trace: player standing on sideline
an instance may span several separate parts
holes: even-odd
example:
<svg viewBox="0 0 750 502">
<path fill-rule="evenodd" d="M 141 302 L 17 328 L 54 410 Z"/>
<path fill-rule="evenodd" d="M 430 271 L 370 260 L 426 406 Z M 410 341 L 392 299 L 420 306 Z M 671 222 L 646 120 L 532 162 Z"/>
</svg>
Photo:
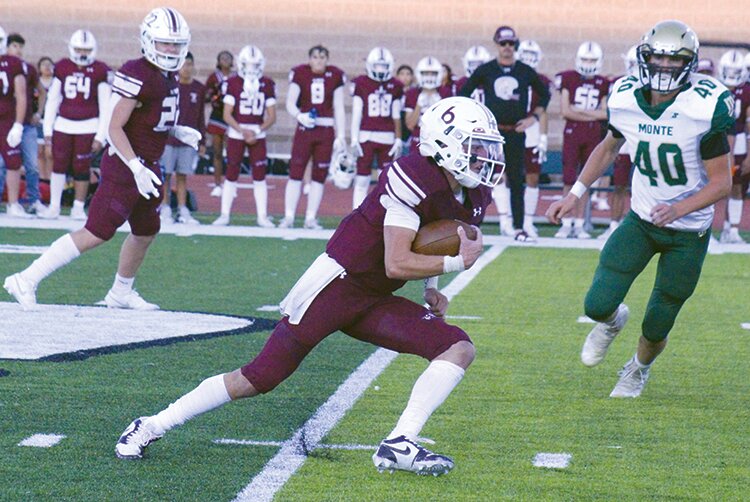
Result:
<svg viewBox="0 0 750 502">
<path fill-rule="evenodd" d="M 535 239 L 539 236 L 533 221 L 537 209 L 539 197 L 539 181 L 542 165 L 545 161 L 548 148 L 548 116 L 546 106 L 543 106 L 544 111 L 539 116 L 539 121 L 531 125 L 525 132 L 525 174 L 526 188 L 524 195 L 524 217 L 523 228 L 526 233 Z M 543 57 L 543 53 L 538 43 L 532 40 L 525 40 L 520 42 L 518 52 L 518 59 L 532 68 L 536 71 Z M 532 90 L 529 110 L 536 110 L 539 105 L 540 96 Z M 551 95 L 552 87 L 552 81 L 545 75 L 538 73 L 539 78 L 545 85 Z M 513 235 L 504 232 L 507 235 Z"/>
<path fill-rule="evenodd" d="M 567 195 L 577 176 L 596 146 L 602 139 L 602 121 L 607 119 L 606 103 L 610 83 L 606 77 L 600 75 L 603 61 L 603 53 L 598 43 L 587 41 L 579 46 L 575 60 L 575 69 L 558 73 L 555 78 L 555 85 L 561 94 L 561 115 L 565 118 L 562 159 L 563 165 L 563 196 Z M 555 238 L 567 238 L 590 239 L 591 235 L 584 229 L 584 206 L 588 202 L 585 196 L 577 207 L 573 217 L 565 217 L 562 221 L 562 227 L 555 233 Z"/>
<path fill-rule="evenodd" d="M 312 178 L 305 218 L 304 229 L 323 229 L 317 220 L 317 214 L 323 196 L 324 186 L 333 152 L 346 149 L 344 99 L 346 76 L 342 70 L 332 65 L 328 65 L 329 50 L 321 44 L 308 49 L 309 63 L 296 66 L 290 71 L 288 92 L 286 102 L 286 111 L 298 121 L 293 140 L 289 170 L 290 172 L 285 193 L 285 219 L 280 223 L 279 228 L 292 228 L 301 192 L 302 180 L 307 163 L 312 156 Z"/>
<path fill-rule="evenodd" d="M 159 207 L 162 198 L 159 160 L 163 152 L 169 133 L 197 149 L 200 135 L 195 129 L 176 125 L 179 102 L 177 76 L 187 54 L 191 35 L 186 21 L 175 9 L 157 7 L 147 15 L 140 27 L 140 42 L 144 57 L 126 62 L 115 75 L 110 110 L 108 137 L 109 147 L 101 162 L 101 182 L 91 202 L 89 214 L 85 226 L 54 241 L 48 249 L 26 269 L 5 279 L 4 288 L 27 310 L 36 308 L 36 288 L 41 281 L 85 252 L 111 239 L 119 227 L 127 220 L 132 228 L 121 248 L 115 282 L 105 298 L 107 307 L 143 310 L 159 309 L 157 305 L 146 302 L 133 288 L 135 277 L 148 249 L 160 228 Z"/>
<path fill-rule="evenodd" d="M 524 214 L 524 154 L 525 130 L 539 120 L 549 102 L 550 96 L 548 88 L 533 69 L 520 61 L 516 61 L 515 52 L 519 45 L 519 40 L 513 28 L 501 25 L 496 31 L 493 38 L 498 50 L 498 57 L 478 67 L 472 74 L 468 81 L 460 90 L 460 95 L 470 97 L 477 88 L 484 89 L 485 103 L 495 116 L 499 128 L 505 139 L 505 155 L 507 167 L 505 177 L 510 188 L 510 197 L 513 217 L 514 239 L 522 242 L 534 240 L 523 228 Z M 502 188 L 499 184 L 492 192 L 498 210 L 505 205 L 502 200 Z M 529 112 L 530 92 L 539 94 L 539 104 Z"/>
<path fill-rule="evenodd" d="M 750 85 L 747 81 L 748 77 L 743 55 L 738 50 L 731 50 L 723 54 L 718 64 L 718 78 L 733 94 L 735 101 L 735 106 L 733 112 L 735 119 L 735 126 L 729 133 L 729 141 L 733 170 L 731 194 L 727 201 L 726 218 L 723 230 L 720 236 L 720 242 L 733 244 L 745 242 L 738 232 L 743 210 L 743 199 L 750 176 L 750 158 L 747 154 L 748 131 L 750 133 L 750 114 Z"/>
<path fill-rule="evenodd" d="M 96 59 L 97 44 L 93 34 L 88 30 L 79 29 L 73 33 L 68 44 L 69 57 L 61 59 L 54 65 L 54 75 L 46 100 L 43 127 L 45 144 L 51 146 L 53 157 L 53 170 L 50 181 L 50 202 L 48 210 L 37 214 L 40 218 L 57 219 L 60 213 L 62 195 L 68 172 L 72 171 L 75 189 L 74 201 L 70 215 L 73 220 L 86 220 L 84 206 L 88 191 L 92 156 L 100 151 L 105 143 L 108 124 L 106 120 L 111 91 L 108 81 L 109 67 Z"/>
<path fill-rule="evenodd" d="M 230 51 L 222 50 L 217 56 L 216 70 L 208 78 L 206 82 L 207 91 L 206 98 L 212 109 L 206 131 L 212 138 L 214 181 L 215 186 L 210 195 L 214 197 L 221 197 L 222 191 L 222 179 L 224 168 L 223 160 L 224 142 L 227 126 L 223 118 L 223 99 L 226 89 L 226 81 L 236 73 L 232 71 L 233 63 L 233 56 Z"/>
<path fill-rule="evenodd" d="M 471 75 L 478 67 L 492 59 L 490 52 L 483 46 L 477 45 L 469 48 L 464 55 L 462 59 L 465 74 L 454 82 L 454 86 L 457 93 L 468 80 Z M 484 93 L 482 88 L 476 88 L 470 97 L 484 105 Z"/>
<path fill-rule="evenodd" d="M 354 78 L 351 83 L 352 105 L 351 140 L 351 150 L 357 158 L 357 173 L 354 184 L 352 208 L 356 209 L 367 195 L 370 183 L 373 160 L 377 159 L 378 170 L 384 169 L 385 165 L 400 156 L 403 144 L 401 138 L 401 106 L 403 94 L 403 84 L 393 77 L 394 62 L 393 57 L 388 49 L 381 47 L 374 47 L 368 55 L 366 62 L 366 74 Z"/>
<path fill-rule="evenodd" d="M 268 217 L 267 208 L 268 191 L 265 179 L 268 167 L 266 143 L 266 132 L 276 121 L 276 103 L 275 82 L 263 74 L 265 66 L 265 58 L 258 46 L 246 45 L 238 54 L 238 74 L 228 79 L 224 102 L 224 121 L 229 125 L 227 144 L 227 170 L 221 198 L 221 215 L 212 224 L 219 226 L 228 225 L 233 201 L 237 193 L 237 182 L 242 161 L 247 149 L 252 172 L 254 197 L 256 206 L 257 226 L 265 228 L 275 228 L 273 221 Z"/>
<path fill-rule="evenodd" d="M 20 218 L 31 218 L 18 201 L 19 197 L 22 159 L 19 146 L 22 140 L 24 120 L 27 108 L 27 96 L 25 66 L 22 60 L 6 53 L 7 49 L 7 37 L 5 32 L 0 26 L 0 77 L 4 85 L 0 86 L 0 153 L 2 157 L 0 165 L 0 200 L 6 180 L 8 188 L 6 212 L 8 216 Z"/>
<path fill-rule="evenodd" d="M 421 59 L 417 64 L 415 70 L 415 76 L 418 86 L 406 89 L 404 97 L 405 122 L 407 127 L 411 132 L 409 148 L 410 152 L 418 151 L 420 138 L 420 118 L 425 111 L 440 100 L 452 95 L 452 90 L 450 86 L 442 86 L 444 71 L 443 65 L 434 57 L 429 56 Z"/>
<path fill-rule="evenodd" d="M 632 283 L 655 254 L 659 254 L 655 284 L 647 307 L 636 354 L 625 365 L 610 397 L 638 397 L 645 386 L 651 365 L 667 344 L 667 337 L 683 304 L 692 294 L 697 284 L 708 247 L 715 202 L 728 195 L 731 181 L 727 133 L 734 125 L 732 95 L 721 83 L 711 77 L 693 73 L 698 57 L 699 39 L 688 26 L 678 21 L 663 21 L 647 32 L 637 50 L 640 83 L 631 75 L 616 82 L 609 99 L 609 132 L 594 150 L 573 187 L 565 197 L 550 206 L 546 214 L 554 224 L 575 209 L 588 186 L 602 175 L 626 141 L 634 153 L 635 170 L 632 183 L 632 209 L 604 245 L 594 278 L 585 300 L 585 314 L 598 322 L 586 338 L 581 355 L 584 365 L 594 366 L 603 360 L 612 341 L 623 328 L 628 318 L 628 308 L 622 303 Z"/>
<path fill-rule="evenodd" d="M 202 135 L 198 150 L 172 136 L 168 138 L 161 160 L 165 172 L 164 183 L 164 194 L 160 211 L 161 223 L 173 223 L 171 200 L 170 178 L 172 173 L 176 173 L 176 188 L 178 212 L 176 222 L 184 224 L 200 225 L 199 221 L 194 218 L 187 206 L 187 176 L 193 174 L 196 168 L 199 156 L 205 153 L 204 137 L 205 127 L 205 96 L 207 89 L 203 84 L 194 78 L 195 69 L 193 54 L 188 51 L 183 65 L 179 71 L 179 108 L 178 125 L 185 126 L 195 129 Z"/>
<path fill-rule="evenodd" d="M 457 219 L 478 226 L 491 200 L 493 171 L 502 172 L 502 140 L 490 110 L 469 98 L 451 97 L 424 112 L 419 150 L 388 165 L 379 179 L 377 188 L 340 224 L 323 253 L 316 259 L 281 303 L 285 317 L 277 325 L 261 352 L 243 368 L 209 378 L 154 416 L 137 418 L 127 427 L 116 445 L 116 456 L 126 459 L 141 459 L 146 447 L 170 430 L 199 415 L 231 401 L 270 392 L 293 373 L 310 351 L 330 334 L 340 329 L 354 338 L 403 353 L 419 355 L 431 362 L 415 383 L 407 405 L 393 431 L 383 440 L 372 458 L 378 470 L 400 470 L 437 475 L 449 472 L 454 464 L 449 457 L 430 452 L 415 442 L 424 424 L 458 384 L 474 358 L 475 349 L 466 332 L 443 321 L 449 300 L 437 290 L 437 275 L 471 267 L 483 251 L 481 231 L 473 241 L 459 228 L 460 248 L 458 256 L 429 256 L 412 253 L 411 247 L 420 226 L 441 219 Z M 392 294 L 409 280 L 425 279 L 426 307 Z"/>
</svg>

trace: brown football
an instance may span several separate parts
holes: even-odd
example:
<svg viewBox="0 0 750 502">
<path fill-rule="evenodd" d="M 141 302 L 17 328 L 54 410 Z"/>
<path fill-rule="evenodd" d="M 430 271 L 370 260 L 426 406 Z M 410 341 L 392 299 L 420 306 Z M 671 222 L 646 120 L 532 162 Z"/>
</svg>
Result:
<svg viewBox="0 0 750 502">
<path fill-rule="evenodd" d="M 457 231 L 459 226 L 463 227 L 466 234 L 469 239 L 476 239 L 477 235 L 475 228 L 468 224 L 457 220 L 442 219 L 429 223 L 420 228 L 412 244 L 412 251 L 419 254 L 428 255 L 445 255 L 454 256 L 458 254 L 460 245 L 460 241 Z"/>
</svg>

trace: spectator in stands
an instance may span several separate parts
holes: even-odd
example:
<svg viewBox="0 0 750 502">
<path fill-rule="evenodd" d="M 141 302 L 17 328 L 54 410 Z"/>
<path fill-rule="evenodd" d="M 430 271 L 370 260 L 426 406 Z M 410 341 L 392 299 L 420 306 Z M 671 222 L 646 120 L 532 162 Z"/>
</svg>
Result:
<svg viewBox="0 0 750 502">
<path fill-rule="evenodd" d="M 204 135 L 205 129 L 205 116 L 204 107 L 206 88 L 203 84 L 194 78 L 195 71 L 193 54 L 188 51 L 183 65 L 179 72 L 179 108 L 178 125 L 186 126 L 196 130 L 202 135 L 198 151 L 190 145 L 186 144 L 174 137 L 169 137 L 163 154 L 161 158 L 161 163 L 164 169 L 164 195 L 160 211 L 161 222 L 169 224 L 175 221 L 172 216 L 170 179 L 172 173 L 176 173 L 177 216 L 176 221 L 183 224 L 201 224 L 192 216 L 187 204 L 187 176 L 194 173 L 200 155 L 205 153 Z"/>
<path fill-rule="evenodd" d="M 211 135 L 212 140 L 214 179 L 215 186 L 210 195 L 216 197 L 221 197 L 222 187 L 222 178 L 224 170 L 224 163 L 223 152 L 225 147 L 224 142 L 227 126 L 223 119 L 223 98 L 226 88 L 226 81 L 237 73 L 231 71 L 234 64 L 231 52 L 223 50 L 217 54 L 216 70 L 208 78 L 206 82 L 207 91 L 206 96 L 207 102 L 210 102 L 212 110 L 206 130 L 207 134 Z"/>
<path fill-rule="evenodd" d="M 40 90 L 37 107 L 41 115 L 42 122 L 44 118 L 44 109 L 48 92 L 54 76 L 54 62 L 49 56 L 44 56 L 37 62 L 37 68 L 39 75 Z M 49 184 L 52 168 L 52 155 L 51 146 L 47 147 L 44 141 L 43 128 L 42 123 L 37 125 L 37 142 L 42 146 L 39 150 L 38 163 L 40 178 L 40 182 L 45 181 Z"/>
<path fill-rule="evenodd" d="M 415 82 L 414 76 L 414 72 L 411 66 L 406 64 L 403 64 L 398 67 L 395 76 L 403 85 L 405 91 L 406 90 L 414 86 Z"/>
</svg>

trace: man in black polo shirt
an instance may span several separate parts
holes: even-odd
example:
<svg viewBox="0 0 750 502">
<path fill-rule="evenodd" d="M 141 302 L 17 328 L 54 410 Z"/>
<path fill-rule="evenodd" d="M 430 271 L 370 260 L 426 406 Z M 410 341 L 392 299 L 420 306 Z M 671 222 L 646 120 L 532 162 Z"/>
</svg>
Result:
<svg viewBox="0 0 750 502">
<path fill-rule="evenodd" d="M 511 207 L 516 240 L 525 241 L 533 240 L 523 229 L 524 207 L 524 156 L 525 130 L 534 123 L 545 110 L 551 97 L 548 88 L 540 79 L 536 71 L 529 66 L 515 59 L 515 51 L 518 46 L 519 40 L 514 30 L 508 26 L 500 26 L 493 37 L 498 49 L 498 57 L 478 67 L 460 91 L 459 95 L 469 97 L 476 88 L 483 89 L 485 96 L 485 104 L 493 113 L 498 123 L 498 128 L 505 138 L 506 178 L 510 191 Z M 530 89 L 539 95 L 539 105 L 533 110 L 529 110 Z M 493 192 L 493 198 L 498 199 Z"/>
</svg>

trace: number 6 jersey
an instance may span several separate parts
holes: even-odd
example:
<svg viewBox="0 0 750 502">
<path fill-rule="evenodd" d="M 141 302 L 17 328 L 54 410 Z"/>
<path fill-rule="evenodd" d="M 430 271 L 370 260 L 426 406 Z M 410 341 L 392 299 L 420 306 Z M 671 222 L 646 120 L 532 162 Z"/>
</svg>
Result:
<svg viewBox="0 0 750 502">
<path fill-rule="evenodd" d="M 703 188 L 708 180 L 703 160 L 714 158 L 728 152 L 726 133 L 735 124 L 732 115 L 733 99 L 728 90 L 714 78 L 699 74 L 691 74 L 689 82 L 673 100 L 652 107 L 635 77 L 624 77 L 614 84 L 608 103 L 609 123 L 615 137 L 625 137 L 636 170 L 633 175 L 631 207 L 641 219 L 651 222 L 651 208 L 660 203 L 673 204 L 689 197 Z M 666 226 L 675 230 L 704 231 L 711 226 L 714 209 L 712 205 L 686 215 Z"/>
</svg>

